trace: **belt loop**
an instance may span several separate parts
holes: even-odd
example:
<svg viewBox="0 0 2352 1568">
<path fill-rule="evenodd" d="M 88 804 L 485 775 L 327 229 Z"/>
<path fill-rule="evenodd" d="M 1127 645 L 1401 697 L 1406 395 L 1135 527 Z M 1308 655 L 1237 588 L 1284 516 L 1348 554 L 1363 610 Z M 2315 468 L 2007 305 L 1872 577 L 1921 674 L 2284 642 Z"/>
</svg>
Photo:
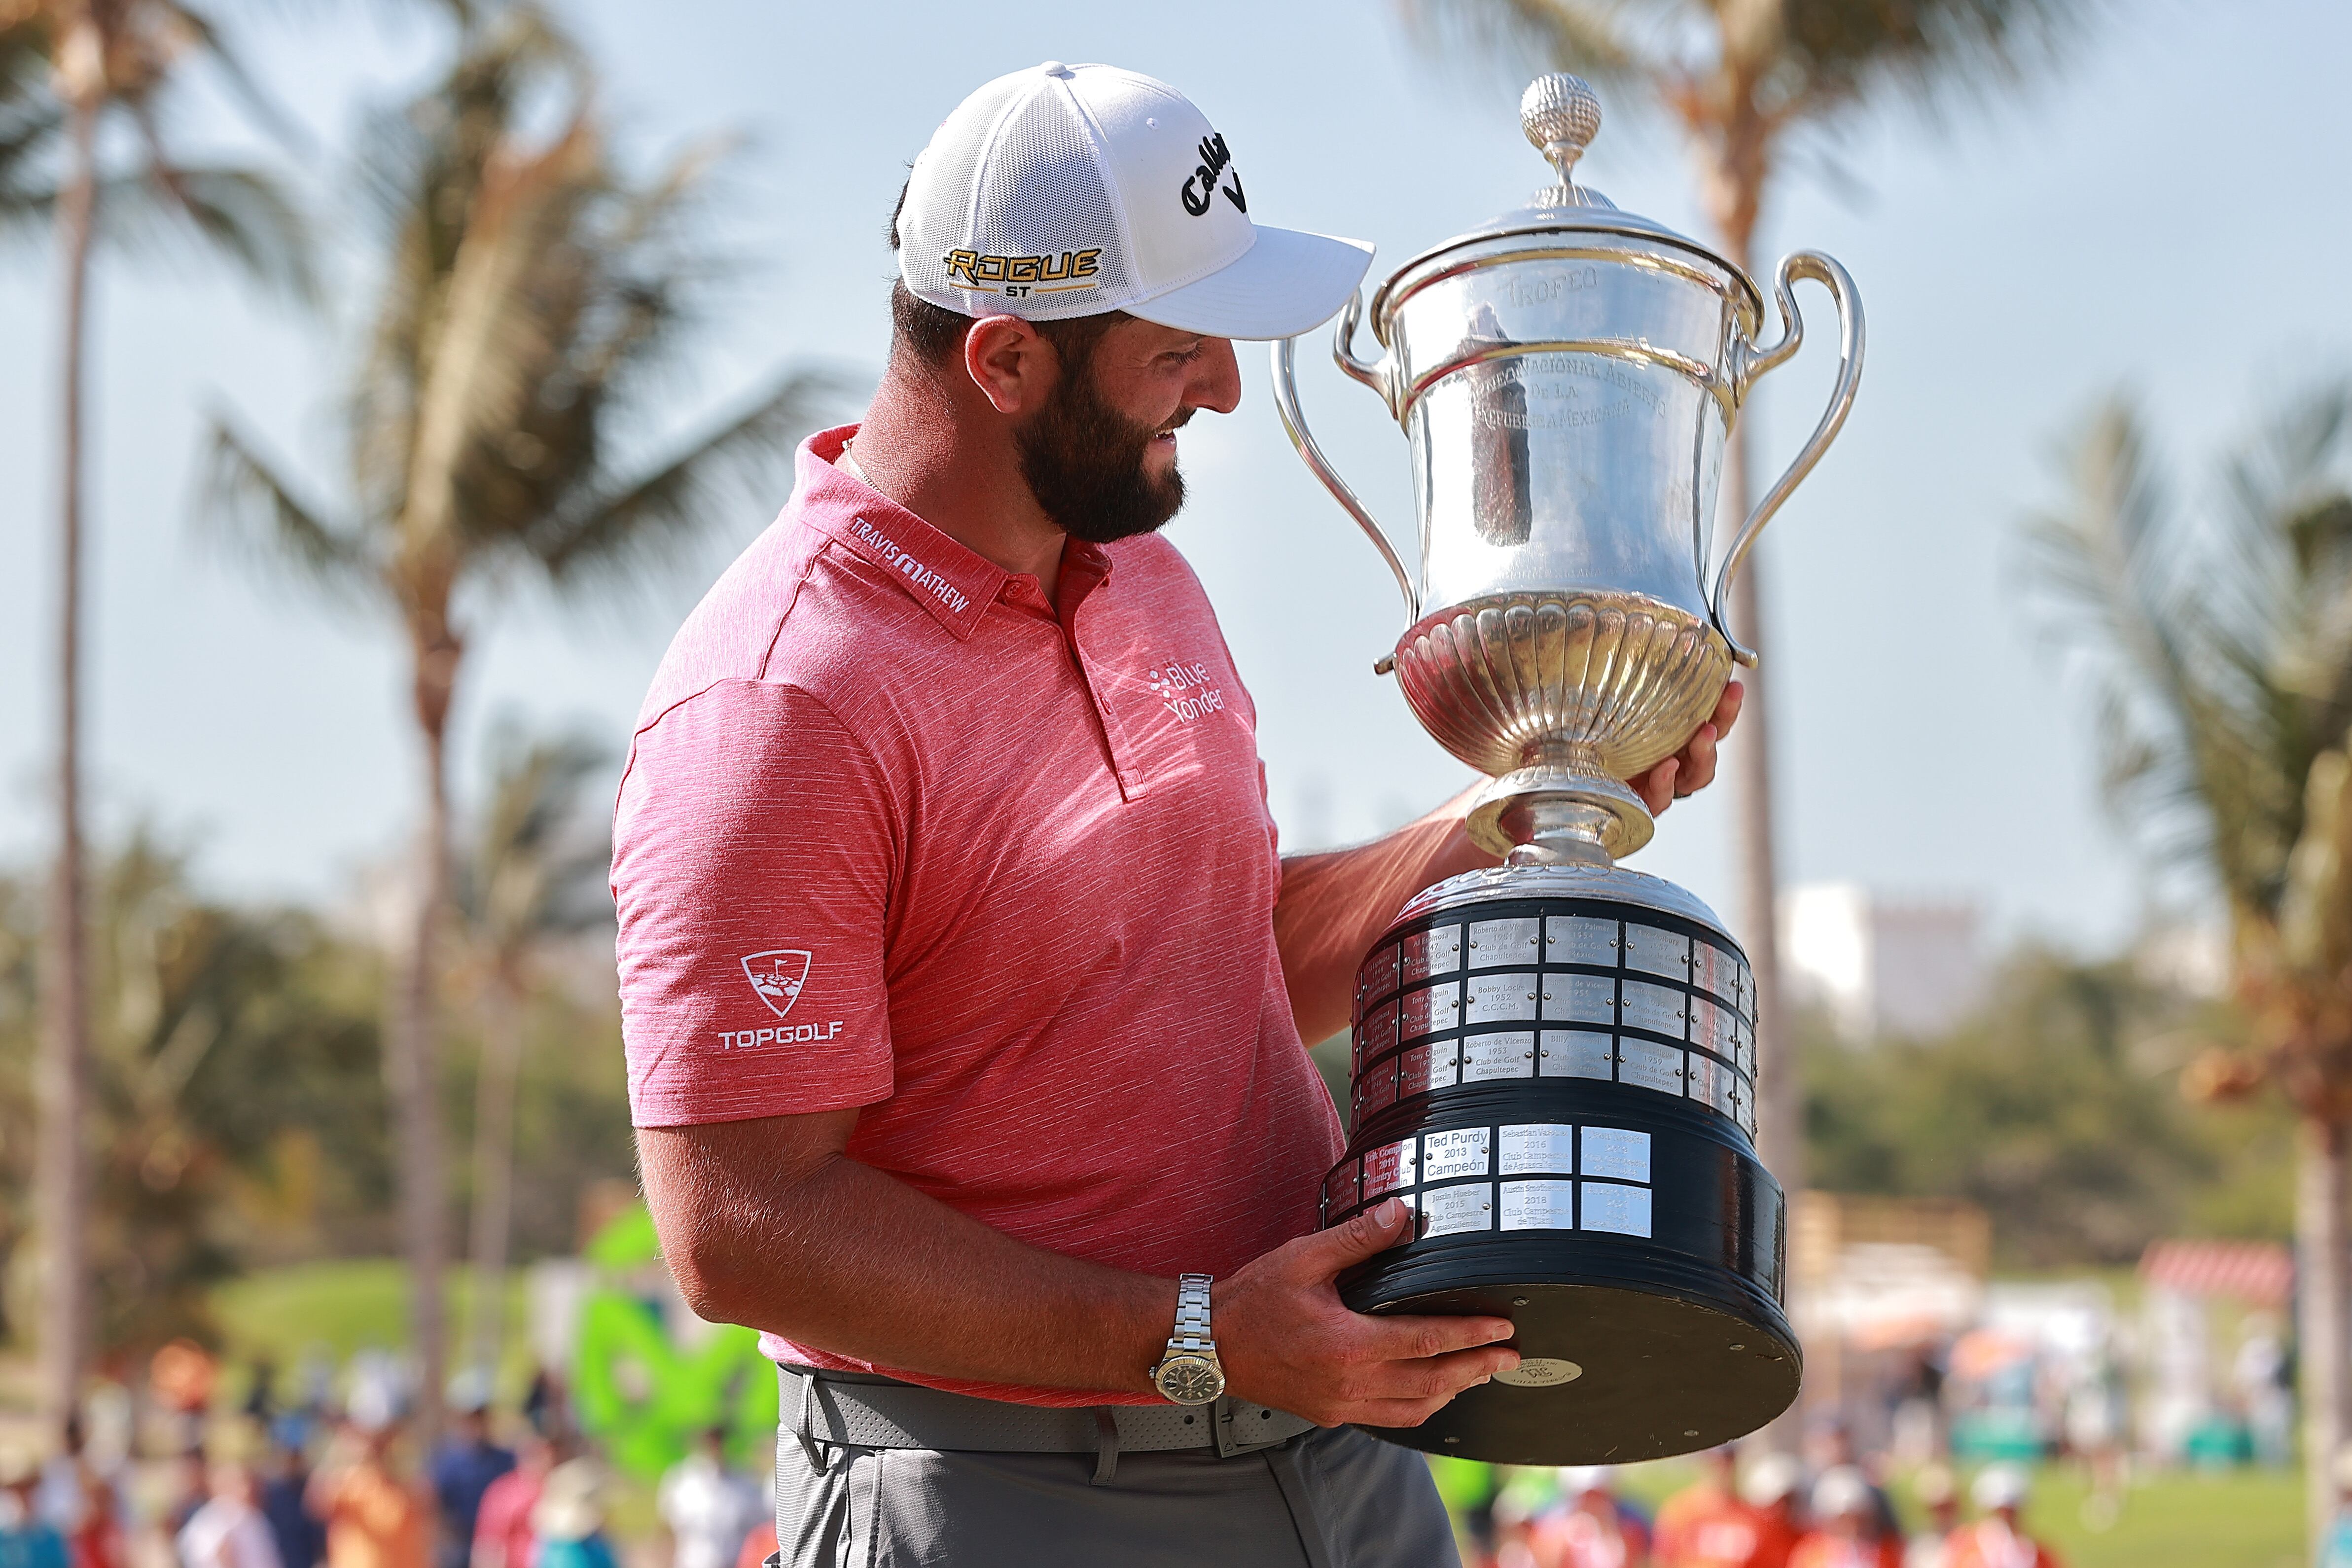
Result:
<svg viewBox="0 0 2352 1568">
<path fill-rule="evenodd" d="M 1101 1487 L 1109 1484 L 1116 1476 L 1119 1451 L 1118 1426 L 1114 1411 L 1108 1407 L 1092 1407 L 1097 1439 L 1097 1464 L 1089 1484 Z"/>
<path fill-rule="evenodd" d="M 813 1436 L 810 1420 L 816 1378 L 813 1372 L 797 1374 L 801 1384 L 801 1396 L 793 1429 L 814 1472 L 822 1475 L 829 1468 L 829 1457 L 820 1453 L 818 1445 Z"/>
</svg>

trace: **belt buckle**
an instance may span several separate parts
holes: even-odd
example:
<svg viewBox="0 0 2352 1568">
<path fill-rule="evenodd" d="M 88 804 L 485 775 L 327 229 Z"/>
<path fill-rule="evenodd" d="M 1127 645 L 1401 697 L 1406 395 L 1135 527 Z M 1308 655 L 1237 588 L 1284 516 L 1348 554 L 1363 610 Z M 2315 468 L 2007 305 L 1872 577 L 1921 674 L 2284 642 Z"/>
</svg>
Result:
<svg viewBox="0 0 2352 1568">
<path fill-rule="evenodd" d="M 1219 1458 L 1229 1458 L 1277 1446 L 1287 1436 L 1253 1439 L 1246 1429 L 1253 1425 L 1269 1426 L 1276 1413 L 1265 1406 L 1237 1405 L 1223 1396 L 1216 1403 L 1212 1432 Z"/>
</svg>

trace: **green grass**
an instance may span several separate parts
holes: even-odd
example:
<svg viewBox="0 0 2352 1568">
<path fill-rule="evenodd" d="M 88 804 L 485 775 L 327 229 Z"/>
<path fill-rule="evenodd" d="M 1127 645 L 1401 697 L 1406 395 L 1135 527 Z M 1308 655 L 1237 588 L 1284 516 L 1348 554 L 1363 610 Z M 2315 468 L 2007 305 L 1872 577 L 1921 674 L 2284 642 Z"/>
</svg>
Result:
<svg viewBox="0 0 2352 1568">
<path fill-rule="evenodd" d="M 2050 1469 L 2041 1472 L 2031 1510 L 2029 1525 L 2050 1543 L 2070 1568 L 2296 1568 L 2304 1560 L 2303 1489 L 2295 1473 L 2246 1470 L 2209 1474 L 2166 1472 L 2129 1489 L 2120 1517 L 2110 1530 L 2095 1533 L 2083 1523 L 2082 1507 L 2088 1487 L 2079 1471 Z"/>
<path fill-rule="evenodd" d="M 404 1267 L 397 1259 L 373 1258 L 321 1261 L 262 1270 L 222 1284 L 212 1294 L 214 1314 L 223 1331 L 225 1359 L 233 1365 L 267 1359 L 283 1369 L 315 1348 L 340 1363 L 361 1348 L 396 1348 L 407 1341 L 408 1306 Z M 519 1272 L 509 1272 L 505 1293 L 505 1377 L 514 1374 L 524 1355 L 525 1284 Z M 445 1318 L 454 1344 L 469 1324 L 473 1293 L 469 1271 L 460 1267 L 451 1268 L 445 1291 Z"/>
</svg>

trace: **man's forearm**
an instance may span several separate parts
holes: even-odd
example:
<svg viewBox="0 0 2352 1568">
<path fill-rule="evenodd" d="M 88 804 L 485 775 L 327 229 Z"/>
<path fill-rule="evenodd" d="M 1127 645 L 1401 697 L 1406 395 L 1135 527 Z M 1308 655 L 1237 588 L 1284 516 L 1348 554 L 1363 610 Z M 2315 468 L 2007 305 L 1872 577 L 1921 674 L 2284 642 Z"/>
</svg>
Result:
<svg viewBox="0 0 2352 1568">
<path fill-rule="evenodd" d="M 1022 1244 L 845 1155 L 831 1154 L 750 1192 L 726 1171 L 741 1163 L 711 1156 L 707 1128 L 701 1142 L 648 1129 L 638 1135 L 645 1183 L 670 1264 L 699 1316 L 758 1328 L 845 1356 L 925 1374 L 1032 1386 L 1145 1392 L 1175 1319 L 1176 1282 L 1109 1268 Z M 772 1123 L 736 1123 L 746 1141 L 765 1137 Z"/>
<path fill-rule="evenodd" d="M 1466 792 L 1432 813 L 1370 844 L 1346 849 L 1286 858 L 1274 924 L 1292 1010 L 1302 1038 L 1311 1045 L 1347 1026 L 1356 971 L 1366 951 L 1405 900 L 1423 889 L 1460 872 L 1497 863 L 1495 858 L 1471 844 L 1462 822 L 1470 795 Z"/>
</svg>

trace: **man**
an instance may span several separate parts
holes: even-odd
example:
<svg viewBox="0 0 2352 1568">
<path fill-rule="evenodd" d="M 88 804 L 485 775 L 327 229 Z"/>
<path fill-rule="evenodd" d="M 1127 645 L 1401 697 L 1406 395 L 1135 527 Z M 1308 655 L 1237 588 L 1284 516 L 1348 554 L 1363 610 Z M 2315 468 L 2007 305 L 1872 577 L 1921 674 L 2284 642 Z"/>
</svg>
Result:
<svg viewBox="0 0 2352 1568">
<path fill-rule="evenodd" d="M 1716 1527 L 1727 1522 L 1744 1524 L 1744 1510 L 1736 1494 L 1737 1452 L 1727 1444 L 1700 1455 L 1702 1472 L 1698 1479 L 1667 1497 L 1659 1508 L 1655 1527 L 1655 1556 L 1664 1568 L 1685 1568 L 1689 1564 L 1713 1565 L 1723 1558 L 1722 1552 L 1704 1551 L 1700 1542 Z"/>
<path fill-rule="evenodd" d="M 656 1509 L 674 1541 L 670 1568 L 732 1568 L 747 1532 L 763 1510 L 757 1490 L 727 1468 L 724 1451 L 725 1428 L 714 1427 L 698 1433 L 689 1452 L 663 1476 L 656 1493 Z"/>
<path fill-rule="evenodd" d="M 1898 1532 L 1883 1527 L 1873 1485 L 1859 1468 L 1843 1464 L 1825 1472 L 1815 1485 L 1811 1501 L 1813 1527 L 1799 1540 L 1789 1560 L 1789 1568 L 1902 1568 L 1904 1543 Z"/>
<path fill-rule="evenodd" d="M 2023 1469 L 2005 1464 L 1990 1467 L 1977 1477 L 1971 1494 L 1984 1518 L 1953 1533 L 1948 1568 L 2062 1568 L 2056 1555 L 2021 1531 L 2021 1513 L 2031 1489 Z"/>
<path fill-rule="evenodd" d="M 429 1508 L 420 1491 L 394 1470 L 391 1455 L 398 1429 L 388 1421 L 354 1421 L 341 1432 L 310 1480 L 308 1498 L 313 1514 L 324 1522 L 326 1568 L 427 1568 L 431 1549 Z"/>
<path fill-rule="evenodd" d="M 543 1489 L 544 1480 L 558 1460 L 556 1443 L 536 1428 L 527 1428 L 517 1447 L 516 1467 L 493 1480 L 484 1492 L 477 1515 L 470 1558 L 471 1568 L 533 1568 L 536 1542 L 530 1518 Z"/>
<path fill-rule="evenodd" d="M 68 1559 L 65 1540 L 55 1528 L 39 1515 L 37 1494 L 40 1472 L 27 1455 L 14 1450 L 0 1452 L 0 1568 L 68 1568 Z"/>
<path fill-rule="evenodd" d="M 1912 1495 L 1927 1516 L 1926 1527 L 1910 1538 L 1904 1559 L 1904 1568 L 1949 1568 L 1952 1537 L 1959 1523 L 1959 1502 L 1957 1480 L 1948 1466 L 1937 1461 L 1923 1467 L 1913 1479 Z"/>
<path fill-rule="evenodd" d="M 285 1568 L 268 1523 L 258 1506 L 258 1488 L 251 1470 L 240 1461 L 218 1460 L 208 1470 L 209 1498 L 193 1513 L 178 1533 L 175 1542 L 180 1568 Z"/>
<path fill-rule="evenodd" d="M 302 1423 L 290 1416 L 281 1416 L 272 1428 L 270 1465 L 260 1489 L 260 1509 L 270 1531 L 282 1568 L 313 1568 L 324 1552 L 324 1531 L 306 1501 L 310 1475 L 301 1440 Z"/>
<path fill-rule="evenodd" d="M 476 1532 L 477 1517 L 489 1485 L 516 1468 L 514 1452 L 490 1440 L 490 1383 L 486 1373 L 467 1370 L 451 1379 L 446 1401 L 453 1416 L 453 1430 L 438 1444 L 429 1467 L 429 1478 L 436 1500 L 439 1528 L 435 1556 L 439 1568 L 467 1568 Z"/>
<path fill-rule="evenodd" d="M 1411 1426 L 1516 1359 L 1503 1319 L 1359 1317 L 1338 1301 L 1335 1274 L 1407 1234 L 1401 1203 L 1315 1235 L 1318 1184 L 1341 1147 L 1336 1120 L 1301 1045 L 1343 1026 L 1360 955 L 1412 892 L 1486 860 L 1450 806 L 1362 850 L 1278 859 L 1247 698 L 1198 583 L 1157 530 L 1181 505 L 1177 429 L 1241 397 L 1233 340 L 1298 333 L 1335 312 L 1368 261 L 1356 243 L 1253 226 L 1239 164 L 1198 110 L 1166 85 L 1107 67 L 1047 65 L 991 81 L 948 117 L 915 164 L 891 231 L 900 251 L 890 363 L 864 425 L 812 438 L 783 517 L 723 576 L 677 637 L 645 706 L 617 804 L 614 875 L 630 1084 L 644 1181 L 669 1267 L 702 1317 L 756 1326 L 782 1370 L 778 1528 L 786 1562 L 1425 1564 L 1450 1559 L 1448 1525 L 1422 1459 L 1341 1425 Z M 1684 752 L 1639 782 L 1654 808 L 1707 782 L 1735 695 Z"/>
</svg>

